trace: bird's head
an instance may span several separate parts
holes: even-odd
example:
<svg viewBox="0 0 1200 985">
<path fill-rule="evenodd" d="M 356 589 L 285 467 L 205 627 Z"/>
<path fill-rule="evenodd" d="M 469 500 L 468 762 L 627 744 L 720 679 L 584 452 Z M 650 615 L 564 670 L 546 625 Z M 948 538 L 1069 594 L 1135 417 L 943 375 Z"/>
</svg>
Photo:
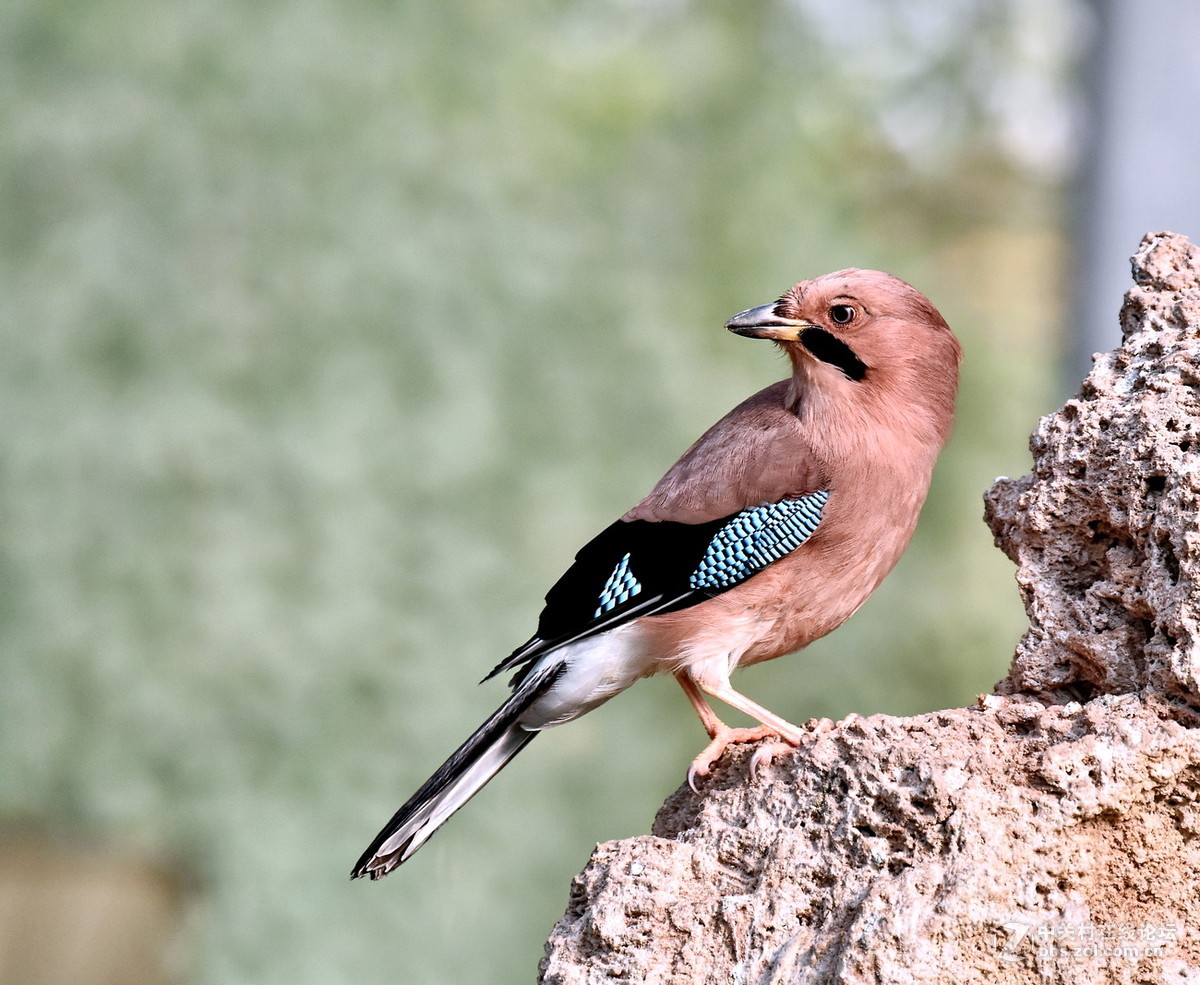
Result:
<svg viewBox="0 0 1200 985">
<path fill-rule="evenodd" d="M 815 388 L 836 399 L 900 414 L 909 411 L 927 411 L 928 422 L 945 438 L 952 415 L 961 348 L 938 310 L 912 286 L 889 274 L 875 270 L 846 269 L 797 284 L 775 302 L 741 312 L 727 322 L 726 327 L 738 335 L 773 340 L 789 357 L 793 365 L 797 399 Z"/>
</svg>

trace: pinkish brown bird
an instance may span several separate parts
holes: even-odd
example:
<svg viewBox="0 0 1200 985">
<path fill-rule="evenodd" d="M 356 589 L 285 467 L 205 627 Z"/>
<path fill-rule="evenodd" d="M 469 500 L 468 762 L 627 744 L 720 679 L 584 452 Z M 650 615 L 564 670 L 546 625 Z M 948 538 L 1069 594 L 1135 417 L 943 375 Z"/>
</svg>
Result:
<svg viewBox="0 0 1200 985">
<path fill-rule="evenodd" d="M 794 652 L 836 629 L 856 611 L 895 565 L 914 532 L 935 461 L 950 432 L 961 353 L 960 346 L 936 308 L 912 286 L 882 271 L 847 269 L 799 283 L 775 302 L 738 313 L 725 326 L 737 335 L 774 341 L 790 358 L 792 376 L 750 396 L 704 433 L 639 503 L 580 550 L 573 564 L 547 594 L 535 634 L 487 675 L 515 670 L 510 697 L 395 814 L 356 863 L 352 876 L 381 877 L 412 856 L 429 837 L 541 731 L 578 718 L 649 674 L 674 674 L 711 738 L 689 768 L 689 783 L 707 772 L 729 743 L 764 739 L 796 746 L 802 730 L 734 689 L 732 670 Z M 707 701 L 713 697 L 762 723 L 759 729 L 726 727 Z"/>
</svg>

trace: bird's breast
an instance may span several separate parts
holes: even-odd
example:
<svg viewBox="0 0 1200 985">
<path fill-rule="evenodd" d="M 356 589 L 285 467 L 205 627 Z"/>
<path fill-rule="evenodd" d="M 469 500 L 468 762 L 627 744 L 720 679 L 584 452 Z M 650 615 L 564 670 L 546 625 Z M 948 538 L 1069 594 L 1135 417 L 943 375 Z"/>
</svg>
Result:
<svg viewBox="0 0 1200 985">
<path fill-rule="evenodd" d="M 855 613 L 895 565 L 912 536 L 928 484 L 928 476 L 873 469 L 864 474 L 841 477 L 846 481 L 833 485 L 816 532 L 798 548 L 727 592 L 686 609 L 645 618 L 650 651 L 656 655 L 661 670 L 726 668 L 725 672 L 798 650 L 833 631 Z"/>
</svg>

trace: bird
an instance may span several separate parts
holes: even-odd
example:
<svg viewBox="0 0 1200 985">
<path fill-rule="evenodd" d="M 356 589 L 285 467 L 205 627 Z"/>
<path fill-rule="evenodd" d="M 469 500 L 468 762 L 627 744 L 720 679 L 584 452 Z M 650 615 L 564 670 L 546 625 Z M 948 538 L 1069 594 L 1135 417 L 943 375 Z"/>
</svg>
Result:
<svg viewBox="0 0 1200 985">
<path fill-rule="evenodd" d="M 802 730 L 743 694 L 731 685 L 732 670 L 797 651 L 845 623 L 889 573 L 910 541 L 928 491 L 934 463 L 951 430 L 961 357 L 960 345 L 938 310 L 916 288 L 886 272 L 854 268 L 799 282 L 773 302 L 739 312 L 724 325 L 737 336 L 774 341 L 790 361 L 791 375 L 744 400 L 698 438 L 641 501 L 585 545 L 547 595 L 533 636 L 498 664 L 483 680 L 512 671 L 511 694 L 390 819 L 352 868 L 352 877 L 381 878 L 411 857 L 431 835 L 543 730 L 577 719 L 649 674 L 674 674 L 711 740 L 688 768 L 693 790 L 731 743 L 766 739 L 783 750 L 800 744 Z M 759 722 L 755 728 L 729 728 L 713 710 L 712 697 Z"/>
</svg>

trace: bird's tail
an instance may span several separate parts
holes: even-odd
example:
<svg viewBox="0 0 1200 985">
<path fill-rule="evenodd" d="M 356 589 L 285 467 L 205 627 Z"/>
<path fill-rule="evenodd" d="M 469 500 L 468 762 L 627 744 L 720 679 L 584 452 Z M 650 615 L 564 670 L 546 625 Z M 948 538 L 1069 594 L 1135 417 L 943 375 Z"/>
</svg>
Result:
<svg viewBox="0 0 1200 985">
<path fill-rule="evenodd" d="M 518 721 L 524 712 L 553 686 L 566 665 L 558 662 L 526 674 L 507 701 L 473 733 L 398 811 L 374 839 L 352 870 L 351 878 L 367 876 L 374 880 L 387 874 L 414 854 L 440 826 L 472 797 L 538 734 L 521 727 Z"/>
</svg>

